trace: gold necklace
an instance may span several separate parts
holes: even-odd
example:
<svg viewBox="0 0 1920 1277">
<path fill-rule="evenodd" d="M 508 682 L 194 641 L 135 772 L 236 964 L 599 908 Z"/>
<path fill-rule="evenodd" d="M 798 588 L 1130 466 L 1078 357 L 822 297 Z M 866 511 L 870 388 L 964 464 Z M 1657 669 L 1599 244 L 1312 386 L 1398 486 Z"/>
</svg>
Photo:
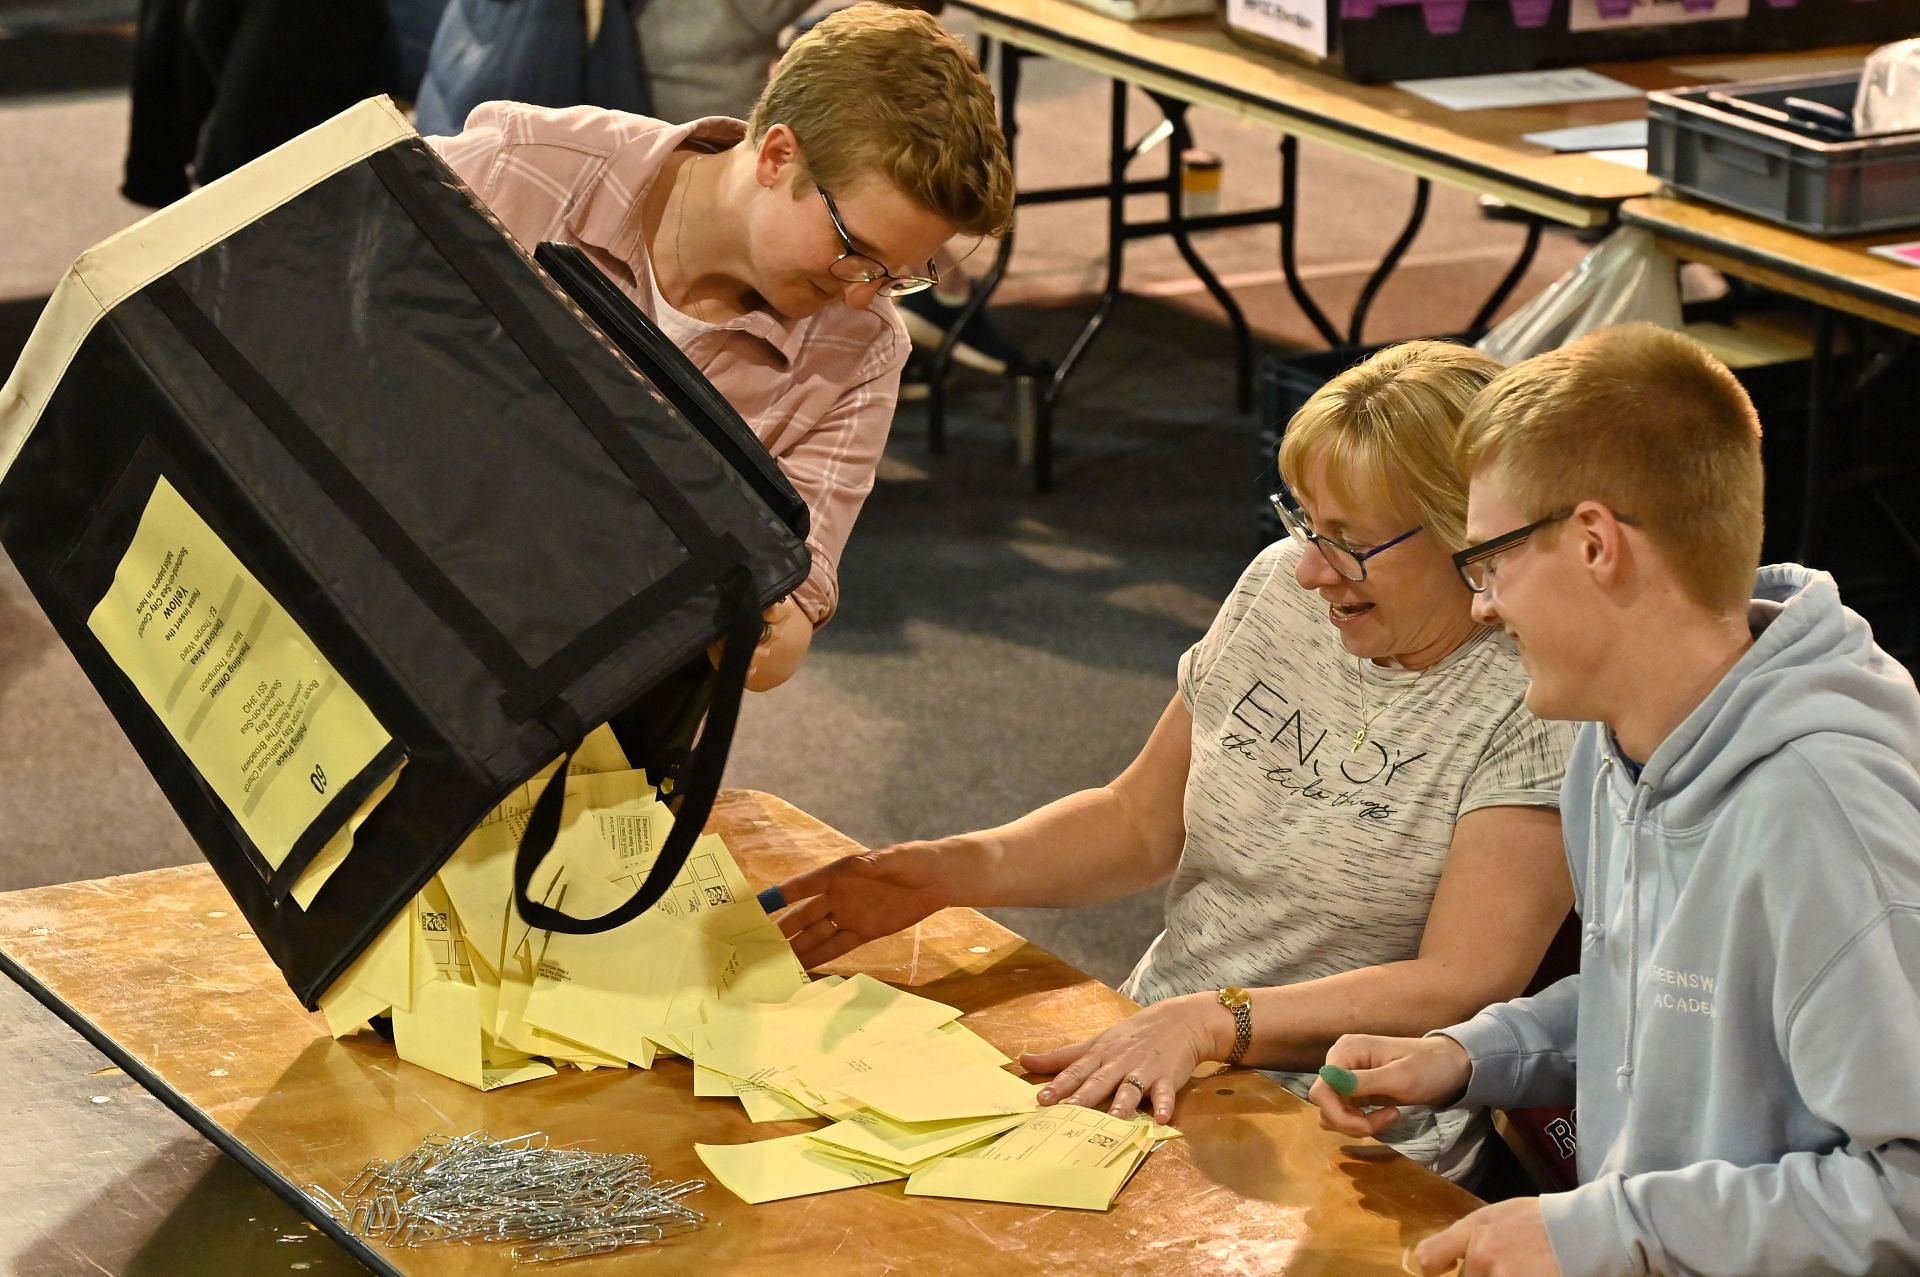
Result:
<svg viewBox="0 0 1920 1277">
<path fill-rule="evenodd" d="M 1350 753 L 1357 752 L 1368 740 L 1372 723 L 1388 710 L 1398 704 L 1414 691 L 1426 671 L 1425 667 L 1417 672 L 1415 678 L 1404 691 L 1376 709 L 1370 716 L 1366 709 L 1366 677 L 1364 672 L 1366 663 L 1364 658 L 1356 657 L 1356 673 L 1359 683 L 1359 713 L 1361 724 L 1350 743 Z"/>
<path fill-rule="evenodd" d="M 693 315 L 702 322 L 712 322 L 705 316 L 703 300 L 694 295 L 690 276 L 684 262 L 684 225 L 686 205 L 691 192 L 692 168 L 699 158 L 699 154 L 689 154 L 676 178 L 675 195 L 679 200 L 675 215 L 674 254 L 676 267 Z"/>
</svg>

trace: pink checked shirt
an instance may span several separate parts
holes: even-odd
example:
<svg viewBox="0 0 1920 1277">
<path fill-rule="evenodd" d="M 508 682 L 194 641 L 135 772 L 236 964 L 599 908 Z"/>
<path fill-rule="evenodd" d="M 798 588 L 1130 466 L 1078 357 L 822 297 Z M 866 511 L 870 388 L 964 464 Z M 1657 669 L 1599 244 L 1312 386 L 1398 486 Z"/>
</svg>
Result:
<svg viewBox="0 0 1920 1277">
<path fill-rule="evenodd" d="M 839 556 L 867 494 L 891 423 L 909 340 L 889 301 L 878 299 L 865 311 L 834 303 L 811 318 L 790 320 L 763 308 L 714 325 L 673 309 L 658 292 L 641 228 L 640 203 L 669 155 L 678 148 L 721 152 L 743 139 L 747 126 L 737 120 L 714 116 L 676 127 L 651 118 L 590 107 L 551 109 L 494 101 L 475 108 L 459 136 L 428 140 L 527 252 L 546 239 L 577 245 L 681 348 L 752 427 L 810 509 L 812 570 L 793 597 L 817 627 L 837 610 Z"/>
</svg>

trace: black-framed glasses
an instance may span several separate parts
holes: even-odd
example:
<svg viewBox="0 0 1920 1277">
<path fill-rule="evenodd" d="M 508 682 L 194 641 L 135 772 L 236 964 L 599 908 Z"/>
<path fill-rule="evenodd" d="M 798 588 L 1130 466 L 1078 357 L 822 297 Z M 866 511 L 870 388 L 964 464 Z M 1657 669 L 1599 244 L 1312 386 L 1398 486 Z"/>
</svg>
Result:
<svg viewBox="0 0 1920 1277">
<path fill-rule="evenodd" d="M 1490 586 L 1498 557 L 1524 543 L 1542 528 L 1570 517 L 1578 507 L 1567 507 L 1509 532 L 1463 549 L 1452 556 L 1452 562 L 1469 590 L 1477 594 L 1485 592 Z M 1615 512 L 1614 517 L 1622 523 L 1636 527 L 1639 521 L 1634 517 Z"/>
<path fill-rule="evenodd" d="M 815 184 L 845 251 L 827 268 L 833 277 L 845 283 L 863 284 L 886 280 L 878 291 L 882 296 L 897 297 L 920 292 L 938 283 L 938 272 L 932 259 L 928 259 L 922 275 L 896 275 L 875 259 L 857 250 L 839 215 L 836 204 L 825 188 Z"/>
<path fill-rule="evenodd" d="M 1361 582 L 1367 579 L 1366 561 L 1402 543 L 1423 530 L 1424 525 L 1420 525 L 1366 551 L 1358 551 L 1338 540 L 1314 530 L 1306 513 L 1294 503 L 1288 493 L 1283 491 L 1270 494 L 1269 498 L 1288 534 L 1303 547 L 1314 546 L 1333 570 L 1347 580 Z"/>
</svg>

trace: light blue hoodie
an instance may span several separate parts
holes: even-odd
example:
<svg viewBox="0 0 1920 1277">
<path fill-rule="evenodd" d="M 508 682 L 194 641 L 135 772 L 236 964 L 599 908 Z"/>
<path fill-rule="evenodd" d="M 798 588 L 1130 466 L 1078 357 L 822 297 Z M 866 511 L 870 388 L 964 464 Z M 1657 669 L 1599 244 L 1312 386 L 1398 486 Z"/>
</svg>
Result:
<svg viewBox="0 0 1920 1277">
<path fill-rule="evenodd" d="M 1578 911 L 1585 923 L 1579 975 L 1443 1031 L 1463 1043 L 1474 1064 L 1465 1104 L 1519 1107 L 1577 1102 L 1579 1189 L 1540 1199 L 1554 1253 L 1565 1277 L 1652 1273 L 1801 1274 L 1920 1272 L 1920 697 L 1909 674 L 1874 645 L 1866 622 L 1843 607 L 1830 576 L 1786 564 L 1761 570 L 1752 611 L 1755 645 L 1652 755 L 1637 782 L 1600 724 L 1583 726 L 1565 775 L 1561 810 Z"/>
</svg>

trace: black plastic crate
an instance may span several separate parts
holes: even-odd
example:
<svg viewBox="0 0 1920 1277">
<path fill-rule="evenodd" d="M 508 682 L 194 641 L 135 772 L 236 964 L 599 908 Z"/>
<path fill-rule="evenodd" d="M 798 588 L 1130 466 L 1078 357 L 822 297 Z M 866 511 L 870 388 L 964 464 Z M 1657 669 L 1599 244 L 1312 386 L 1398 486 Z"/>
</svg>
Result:
<svg viewBox="0 0 1920 1277">
<path fill-rule="evenodd" d="M 1859 76 L 1829 74 L 1648 94 L 1648 171 L 1683 192 L 1821 237 L 1865 234 L 1920 225 L 1920 130 L 1856 138 L 1849 123 Z"/>
</svg>

